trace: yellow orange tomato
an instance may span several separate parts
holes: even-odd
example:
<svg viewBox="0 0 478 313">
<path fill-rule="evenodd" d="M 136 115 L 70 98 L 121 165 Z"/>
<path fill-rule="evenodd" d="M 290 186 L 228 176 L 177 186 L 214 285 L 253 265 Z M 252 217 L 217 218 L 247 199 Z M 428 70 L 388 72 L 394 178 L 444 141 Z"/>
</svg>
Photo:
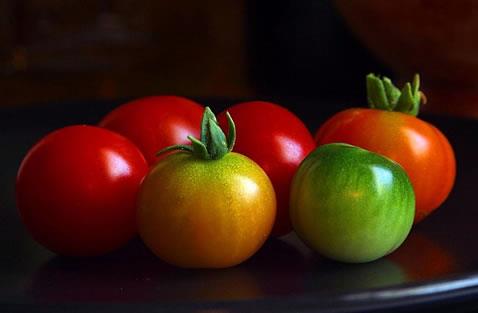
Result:
<svg viewBox="0 0 478 313">
<path fill-rule="evenodd" d="M 244 155 L 228 151 L 221 156 L 202 158 L 194 153 L 175 153 L 158 162 L 143 181 L 139 202 L 138 219 L 140 235 L 147 246 L 158 256 L 165 261 L 177 266 L 189 268 L 222 268 L 232 266 L 242 262 L 254 254 L 268 238 L 275 220 L 276 208 L 276 198 L 271 182 L 263 170 L 255 163 Z"/>
</svg>

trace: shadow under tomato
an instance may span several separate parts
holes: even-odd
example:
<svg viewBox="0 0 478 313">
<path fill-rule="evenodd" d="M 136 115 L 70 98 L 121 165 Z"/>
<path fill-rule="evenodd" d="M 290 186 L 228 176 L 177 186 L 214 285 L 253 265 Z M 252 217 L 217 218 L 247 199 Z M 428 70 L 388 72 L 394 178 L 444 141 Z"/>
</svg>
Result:
<svg viewBox="0 0 478 313">
<path fill-rule="evenodd" d="M 305 278 L 306 290 L 315 291 L 322 293 L 333 293 L 354 292 L 354 291 L 389 287 L 405 283 L 435 279 L 454 273 L 458 270 L 456 260 L 452 253 L 429 238 L 425 234 L 414 230 L 403 244 L 393 253 L 385 257 L 372 262 L 359 264 L 348 264 L 336 262 L 329 260 L 322 260 Z"/>
<path fill-rule="evenodd" d="M 27 292 L 34 302 L 51 303 L 84 302 L 148 302 L 157 301 L 168 302 L 244 300 L 262 298 L 266 294 L 283 294 L 302 290 L 294 281 L 303 274 L 303 257 L 293 246 L 276 239 L 268 241 L 258 253 L 246 262 L 235 267 L 223 269 L 183 269 L 172 266 L 162 261 L 150 252 L 138 238 L 129 245 L 120 251 L 102 257 L 90 258 L 70 258 L 55 256 L 40 267 L 35 274 Z"/>
<path fill-rule="evenodd" d="M 437 278 L 457 271 L 458 267 L 454 255 L 422 233 L 414 230 L 402 246 L 391 255 L 373 262 L 361 264 L 347 264 L 331 261 L 323 258 L 308 248 L 294 235 L 279 239 L 270 239 L 255 255 L 245 262 L 235 267 L 224 269 L 183 269 L 172 266 L 162 261 L 150 252 L 138 238 L 123 249 L 105 256 L 92 258 L 69 258 L 57 256 L 49 260 L 37 270 L 26 292 L 33 301 L 43 303 L 94 302 L 182 302 L 248 300 L 279 296 L 290 296 L 307 293 L 331 294 L 386 287 L 403 283 Z"/>
<path fill-rule="evenodd" d="M 263 291 L 268 295 L 276 296 L 279 295 L 289 295 L 304 293 L 303 279 L 308 273 L 322 258 L 303 245 L 295 235 L 291 234 L 285 238 L 279 239 L 275 238 L 269 239 L 259 252 L 242 265 L 257 277 Z"/>
<path fill-rule="evenodd" d="M 159 260 L 146 249 L 139 239 L 135 239 L 125 248 L 101 257 L 85 258 L 76 258 L 55 256 L 41 266 L 34 275 L 27 291 L 34 301 L 51 303 L 64 302 L 90 302 L 129 301 L 144 301 L 148 296 L 147 291 L 154 287 L 149 277 L 151 272 L 155 272 L 155 276 L 166 270 L 168 266 Z"/>
<path fill-rule="evenodd" d="M 180 301 L 207 300 L 214 301 L 259 299 L 268 296 L 288 295 L 303 292 L 302 286 L 298 283 L 298 279 L 302 276 L 307 265 L 306 259 L 295 246 L 278 239 L 269 239 L 256 254 L 242 264 L 231 268 L 221 269 L 175 269 L 166 280 L 158 281 L 156 286 L 161 292 L 161 299 L 172 299 Z"/>
<path fill-rule="evenodd" d="M 320 265 L 320 269 L 307 275 L 304 282 L 307 286 L 307 290 L 318 292 L 322 294 L 332 294 L 354 292 L 354 291 L 380 288 L 400 284 L 406 282 L 406 275 L 398 265 L 387 259 L 383 258 L 372 262 L 357 264 L 349 264 L 330 261 L 325 261 Z"/>
<path fill-rule="evenodd" d="M 428 237 L 427 235 L 416 230 L 413 230 L 401 247 L 387 257 L 389 259 L 400 266 L 407 276 L 408 280 L 413 281 L 418 281 L 430 279 L 434 279 L 454 273 L 460 269 L 456 258 L 453 253 L 442 245 Z"/>
</svg>

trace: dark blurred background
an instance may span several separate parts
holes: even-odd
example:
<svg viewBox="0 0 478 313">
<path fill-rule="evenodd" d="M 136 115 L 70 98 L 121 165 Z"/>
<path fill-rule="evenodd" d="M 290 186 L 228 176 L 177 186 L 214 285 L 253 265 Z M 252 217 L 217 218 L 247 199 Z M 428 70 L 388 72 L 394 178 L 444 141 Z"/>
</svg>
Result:
<svg viewBox="0 0 478 313">
<path fill-rule="evenodd" d="M 357 98 L 357 96 L 365 96 L 364 86 L 366 73 L 375 72 L 391 75 L 390 71 L 383 65 L 358 41 L 350 31 L 334 5 L 331 1 L 300 0 L 302 1 L 284 0 L 271 2 L 251 0 L 247 2 L 247 28 L 246 37 L 248 42 L 249 64 L 249 79 L 255 91 L 260 94 L 268 94 L 292 97 L 304 97 L 309 99 L 340 98 Z"/>
<path fill-rule="evenodd" d="M 127 98 L 155 94 L 175 94 L 192 97 L 247 98 L 289 97 L 309 100 L 341 97 L 358 101 L 364 100 L 364 75 L 371 71 L 392 75 L 351 33 L 332 2 L 327 0 L 287 0 L 265 1 L 243 0 L 180 0 L 174 1 L 130 0 L 0 0 L 0 92 L 3 106 L 28 106 L 51 102 Z"/>
<path fill-rule="evenodd" d="M 175 94 L 194 98 L 251 99 L 295 99 L 300 101 L 284 101 L 291 107 L 302 100 L 311 101 L 334 99 L 352 105 L 365 105 L 364 76 L 369 72 L 381 73 L 398 79 L 401 84 L 416 72 L 421 73 L 425 92 L 433 105 L 426 106 L 440 112 L 478 117 L 478 29 L 478 0 L 412 0 L 394 1 L 372 0 L 279 0 L 271 1 L 235 0 L 0 0 L 0 93 L 3 106 L 37 106 L 45 103 L 129 98 L 156 94 Z"/>
</svg>

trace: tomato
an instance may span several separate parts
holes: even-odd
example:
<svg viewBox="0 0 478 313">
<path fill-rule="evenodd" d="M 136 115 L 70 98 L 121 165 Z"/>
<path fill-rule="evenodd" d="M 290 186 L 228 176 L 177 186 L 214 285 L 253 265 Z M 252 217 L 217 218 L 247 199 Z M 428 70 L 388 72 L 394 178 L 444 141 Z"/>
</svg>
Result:
<svg viewBox="0 0 478 313">
<path fill-rule="evenodd" d="M 30 149 L 22 162 L 17 175 L 16 188 L 17 208 L 26 227 L 36 241 L 52 251 L 62 255 L 77 256 L 99 255 L 119 248 L 131 239 L 136 234 L 136 203 L 141 181 L 147 173 L 148 165 L 138 148 L 127 139 L 108 130 L 93 126 L 75 125 L 56 130 L 43 138 Z"/>
<path fill-rule="evenodd" d="M 382 156 L 351 145 L 337 143 L 320 146 L 304 160 L 293 179 L 291 191 L 290 213 L 293 226 L 299 237 L 313 249 L 325 256 L 338 261 L 355 263 L 372 261 L 392 252 L 399 247 L 406 238 L 413 224 L 415 199 L 413 189 L 406 173 L 400 165 Z"/>
<path fill-rule="evenodd" d="M 456 163 L 453 149 L 445 136 L 434 126 L 414 116 L 418 111 L 420 96 L 418 89 L 418 77 L 416 77 L 413 88 L 408 83 L 402 92 L 395 89 L 395 101 L 387 99 L 384 85 L 388 84 L 385 79 L 381 80 L 369 74 L 368 79 L 369 100 L 373 109 L 359 108 L 354 108 L 343 111 L 333 116 L 320 127 L 316 134 L 316 140 L 319 145 L 335 142 L 342 142 L 352 144 L 383 155 L 396 161 L 404 167 L 411 180 L 416 196 L 416 211 L 415 222 L 419 222 L 443 203 L 449 195 L 454 183 L 456 172 Z M 404 112 L 394 111 L 400 103 L 406 103 Z M 376 96 L 381 93 L 385 98 Z M 410 100 L 399 100 L 408 98 Z M 390 88 L 395 88 L 392 84 Z"/>
<path fill-rule="evenodd" d="M 156 153 L 160 150 L 170 145 L 187 143 L 187 136 L 190 135 L 198 136 L 203 109 L 201 105 L 186 98 L 175 96 L 153 96 L 134 100 L 120 106 L 109 113 L 100 121 L 99 126 L 112 130 L 126 137 L 135 143 L 143 153 L 149 164 L 152 164 L 157 161 Z"/>
<path fill-rule="evenodd" d="M 262 167 L 272 181 L 277 197 L 277 218 L 272 233 L 273 237 L 286 234 L 291 231 L 291 227 L 289 215 L 289 191 L 292 178 L 300 163 L 316 146 L 312 135 L 300 119 L 291 112 L 276 104 L 259 101 L 238 103 L 227 110 L 234 119 L 238 134 L 234 150 L 249 157 Z M 227 130 L 227 122 L 225 112 L 221 112 L 218 116 L 219 124 Z"/>
<path fill-rule="evenodd" d="M 147 175 L 141 187 L 138 215 L 139 232 L 146 245 L 160 258 L 173 265 L 189 268 L 222 268 L 236 265 L 253 255 L 263 244 L 269 235 L 275 219 L 276 207 L 275 193 L 268 177 L 258 165 L 245 156 L 231 151 L 235 140 L 233 121 L 229 119 L 232 131 L 227 139 L 217 124 L 214 114 L 207 107 L 202 124 L 201 141 L 190 136 L 192 146 L 179 145 L 165 150 L 180 149 L 186 152 L 171 154 L 157 163 Z"/>
</svg>

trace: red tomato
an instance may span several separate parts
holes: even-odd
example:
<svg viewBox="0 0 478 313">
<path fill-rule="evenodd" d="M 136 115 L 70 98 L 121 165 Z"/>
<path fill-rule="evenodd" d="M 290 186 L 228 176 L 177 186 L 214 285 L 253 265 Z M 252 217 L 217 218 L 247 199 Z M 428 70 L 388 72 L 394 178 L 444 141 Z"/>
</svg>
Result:
<svg viewBox="0 0 478 313">
<path fill-rule="evenodd" d="M 135 100 L 120 106 L 113 110 L 102 119 L 99 126 L 112 130 L 126 137 L 132 141 L 140 148 L 149 164 L 154 164 L 157 160 L 156 153 L 160 150 L 166 147 L 177 144 L 185 144 L 189 143 L 187 135 L 199 136 L 201 119 L 204 108 L 199 104 L 188 99 L 175 96 L 153 96 Z"/>
<path fill-rule="evenodd" d="M 131 239 L 136 234 L 136 203 L 140 185 L 149 167 L 138 148 L 127 139 L 108 130 L 93 126 L 79 125 L 64 128 L 50 133 L 33 146 L 27 154 L 19 169 L 16 184 L 17 207 L 24 223 L 34 239 L 52 251 L 63 255 L 80 256 L 99 255 L 119 248 Z"/>
<path fill-rule="evenodd" d="M 302 161 L 316 146 L 312 135 L 300 119 L 288 110 L 276 104 L 260 101 L 251 101 L 237 104 L 227 109 L 236 123 L 237 137 L 234 151 L 246 155 L 260 165 L 269 177 L 276 193 L 277 201 L 277 216 L 272 232 L 273 237 L 287 234 L 292 229 L 289 216 L 289 201 L 290 185 L 296 170 Z M 228 129 L 225 111 L 218 115 L 218 120 L 223 129 Z"/>
<path fill-rule="evenodd" d="M 449 194 L 454 184 L 456 167 L 454 152 L 446 137 L 434 126 L 414 116 L 412 112 L 408 114 L 399 112 L 376 109 L 353 108 L 338 113 L 325 122 L 316 133 L 316 140 L 319 145 L 335 142 L 349 143 L 386 156 L 402 165 L 408 174 L 414 188 L 416 199 L 415 223 L 420 221 L 443 203 Z M 377 87 L 369 85 L 369 100 L 375 101 L 374 106 L 380 107 L 380 103 L 370 91 Z M 408 107 L 417 114 L 418 109 L 413 105 L 419 105 L 419 97 L 417 97 L 417 103 Z M 413 89 L 418 93 L 418 81 L 415 81 Z M 400 90 L 394 101 L 399 101 Z M 374 80 L 371 84 L 378 82 Z"/>
</svg>

